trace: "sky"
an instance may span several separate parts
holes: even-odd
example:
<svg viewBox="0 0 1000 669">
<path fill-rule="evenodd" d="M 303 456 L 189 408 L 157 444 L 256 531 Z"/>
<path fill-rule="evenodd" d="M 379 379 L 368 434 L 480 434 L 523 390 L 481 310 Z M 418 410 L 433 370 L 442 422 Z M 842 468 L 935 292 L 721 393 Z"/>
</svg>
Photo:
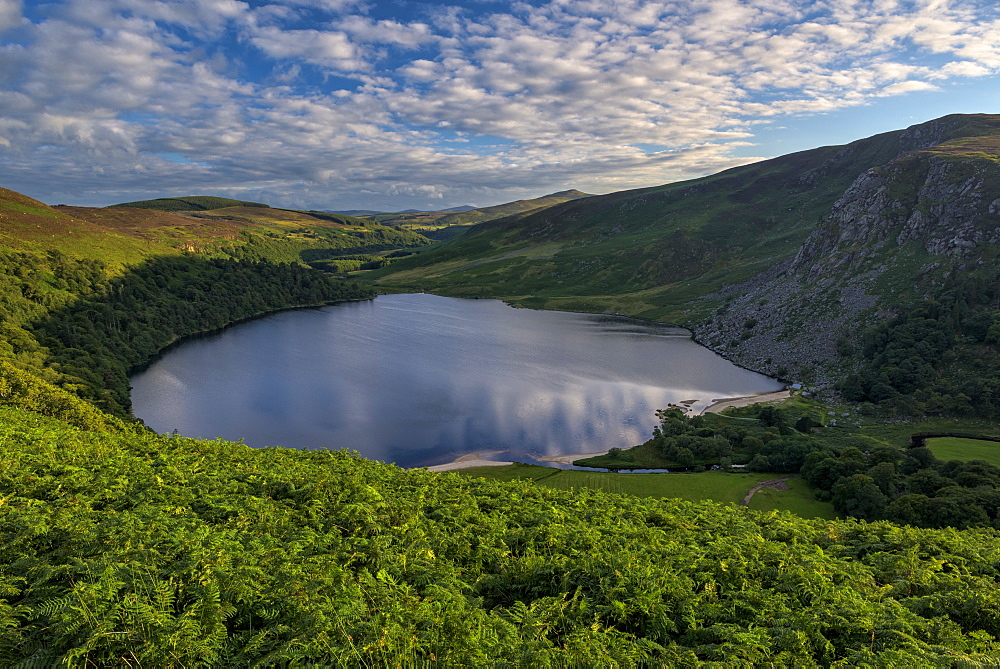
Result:
<svg viewBox="0 0 1000 669">
<path fill-rule="evenodd" d="M 461 205 L 486 206 L 573 188 L 603 193 L 693 178 L 757 160 L 824 145 L 840 144 L 954 113 L 1000 113 L 1000 6 L 996 0 L 532 0 L 527 2 L 366 0 L 0 0 L 0 185 L 47 202 L 97 206 L 150 197 L 220 195 L 306 209 L 434 210 Z"/>
</svg>

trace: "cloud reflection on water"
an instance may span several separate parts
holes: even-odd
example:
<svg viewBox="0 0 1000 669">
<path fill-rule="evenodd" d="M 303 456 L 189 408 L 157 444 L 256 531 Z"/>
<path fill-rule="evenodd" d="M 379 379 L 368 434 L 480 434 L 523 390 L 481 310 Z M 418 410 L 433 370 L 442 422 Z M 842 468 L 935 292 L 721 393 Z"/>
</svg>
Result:
<svg viewBox="0 0 1000 669">
<path fill-rule="evenodd" d="M 133 380 L 134 412 L 158 432 L 177 429 L 185 436 L 239 438 L 254 446 L 355 448 L 365 456 L 409 466 L 436 464 L 478 450 L 504 450 L 503 459 L 523 459 L 632 446 L 647 439 L 655 422 L 655 409 L 686 400 L 697 400 L 695 407 L 705 406 L 714 398 L 779 389 L 778 382 L 739 368 L 691 341 L 684 330 L 607 317 L 516 309 L 493 300 L 463 300 L 426 295 L 390 295 L 368 302 L 281 313 L 178 346 Z"/>
</svg>

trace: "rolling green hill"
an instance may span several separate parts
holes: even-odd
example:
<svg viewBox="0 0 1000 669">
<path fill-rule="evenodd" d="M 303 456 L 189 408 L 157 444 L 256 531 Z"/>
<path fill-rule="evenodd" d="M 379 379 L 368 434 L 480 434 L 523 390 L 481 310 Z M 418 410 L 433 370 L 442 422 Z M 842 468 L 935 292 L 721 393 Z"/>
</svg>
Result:
<svg viewBox="0 0 1000 669">
<path fill-rule="evenodd" d="M 394 250 L 431 244 L 430 240 L 415 232 L 379 225 L 367 219 L 317 211 L 283 209 L 219 198 L 202 197 L 196 199 L 204 208 L 214 204 L 219 207 L 170 211 L 155 207 L 135 208 L 120 205 L 104 208 L 64 206 L 52 207 L 37 203 L 27 211 L 13 212 L 13 217 L 26 220 L 16 229 L 10 228 L 10 245 L 19 248 L 44 248 L 50 237 L 56 248 L 71 254 L 109 259 L 108 248 L 112 243 L 124 247 L 119 256 L 124 264 L 131 258 L 192 252 L 247 260 L 258 259 L 279 262 L 294 262 L 337 271 L 336 261 L 344 257 L 352 258 L 358 254 L 376 254 L 370 265 L 379 266 L 390 262 L 384 256 Z M 32 221 L 37 222 L 41 243 L 30 247 Z M 14 206 L 13 195 L 0 198 L 0 208 Z M 66 239 L 56 240 L 57 235 L 65 235 Z"/>
<path fill-rule="evenodd" d="M 110 207 L 120 207 L 144 209 L 151 209 L 163 211 L 201 211 L 205 210 L 244 206 L 253 207 L 269 207 L 265 204 L 215 196 L 186 196 L 182 197 L 161 198 L 116 204 Z"/>
<path fill-rule="evenodd" d="M 431 241 L 417 233 L 376 224 L 366 219 L 320 212 L 287 210 L 219 198 L 196 198 L 203 208 L 197 210 L 173 211 L 152 207 L 134 208 L 121 205 L 105 208 L 65 206 L 52 207 L 15 192 L 0 188 L 0 246 L 27 252 L 59 251 L 71 257 L 96 259 L 106 263 L 114 272 L 148 257 L 196 253 L 214 256 L 317 264 L 360 253 L 383 254 L 397 249 L 427 245 Z M 214 209 L 204 208 L 214 204 L 223 206 Z"/>
<path fill-rule="evenodd" d="M 116 269 L 128 263 L 130 258 L 140 257 L 151 252 L 171 253 L 169 244 L 141 236 L 122 229 L 109 220 L 97 221 L 83 219 L 74 215 L 73 208 L 52 207 L 16 192 L 0 188 L 0 247 L 27 252 L 40 252 L 57 251 L 81 258 L 99 259 Z M 172 220 L 173 224 L 178 225 L 180 220 Z M 144 222 L 137 222 L 137 227 L 141 227 Z"/>
</svg>

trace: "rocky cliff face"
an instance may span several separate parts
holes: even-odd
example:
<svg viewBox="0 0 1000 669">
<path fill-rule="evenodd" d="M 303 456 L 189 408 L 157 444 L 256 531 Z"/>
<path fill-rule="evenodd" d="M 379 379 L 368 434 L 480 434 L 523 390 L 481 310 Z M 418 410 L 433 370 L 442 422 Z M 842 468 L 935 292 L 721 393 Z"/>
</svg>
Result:
<svg viewBox="0 0 1000 669">
<path fill-rule="evenodd" d="M 866 324 L 888 317 L 905 302 L 931 294 L 950 272 L 962 271 L 971 265 L 995 260 L 1000 239 L 1000 150 L 1000 141 L 992 152 L 968 151 L 963 146 L 926 148 L 906 153 L 881 168 L 870 169 L 858 176 L 794 257 L 740 285 L 732 286 L 712 297 L 728 300 L 711 321 L 694 328 L 697 338 L 743 365 L 788 378 L 805 378 L 820 384 L 832 383 L 839 348 L 847 347 Z M 922 131 L 933 139 L 934 127 Z"/>
</svg>

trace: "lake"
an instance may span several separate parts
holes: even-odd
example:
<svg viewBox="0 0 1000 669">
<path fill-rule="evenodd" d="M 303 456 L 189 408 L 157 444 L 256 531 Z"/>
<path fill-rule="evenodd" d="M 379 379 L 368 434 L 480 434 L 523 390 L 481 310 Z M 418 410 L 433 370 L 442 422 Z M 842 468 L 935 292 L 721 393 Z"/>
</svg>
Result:
<svg viewBox="0 0 1000 669">
<path fill-rule="evenodd" d="M 533 462 L 540 457 L 631 447 L 648 439 L 656 422 L 654 410 L 688 400 L 699 410 L 716 398 L 747 395 L 781 389 L 780 382 L 738 367 L 692 341 L 687 330 L 618 317 L 512 308 L 500 301 L 447 298 L 427 294 L 383 295 L 371 301 L 281 312 L 182 343 L 131 379 L 134 414 L 159 433 L 177 431 L 186 437 L 240 439 L 252 446 L 350 448 L 368 457 L 409 467 L 444 463 L 471 452 L 494 452 L 495 459 Z"/>
</svg>

